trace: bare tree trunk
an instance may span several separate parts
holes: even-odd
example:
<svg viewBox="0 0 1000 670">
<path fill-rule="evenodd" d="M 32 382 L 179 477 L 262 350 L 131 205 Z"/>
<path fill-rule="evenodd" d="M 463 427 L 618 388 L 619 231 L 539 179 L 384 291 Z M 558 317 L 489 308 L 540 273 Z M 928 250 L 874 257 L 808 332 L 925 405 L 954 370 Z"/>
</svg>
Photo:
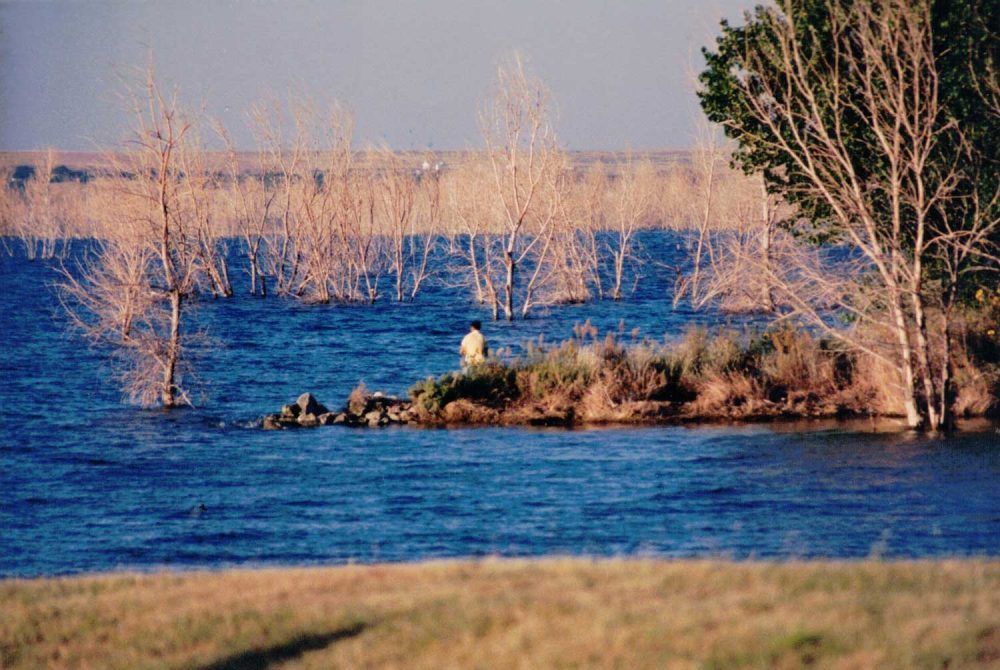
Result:
<svg viewBox="0 0 1000 670">
<path fill-rule="evenodd" d="M 903 377 L 903 402 L 908 428 L 919 428 L 923 421 L 916 401 L 915 384 L 915 376 L 913 366 L 913 352 L 897 285 L 890 285 L 890 308 L 893 319 L 894 331 L 898 342 L 900 371 Z"/>
<path fill-rule="evenodd" d="M 775 214 L 770 202 L 770 197 L 767 191 L 766 183 L 761 175 L 760 183 L 762 206 L 762 217 L 763 223 L 761 247 L 761 254 L 766 272 L 765 276 L 770 277 L 772 273 L 771 261 L 772 251 L 772 242 Z M 775 310 L 773 288 L 770 282 L 766 281 L 763 288 L 763 301 L 765 310 L 771 312 Z"/>
<path fill-rule="evenodd" d="M 700 178 L 704 185 L 703 206 L 698 228 L 698 235 L 694 257 L 694 266 L 689 288 L 692 301 L 698 301 L 701 263 L 711 218 L 716 166 L 718 158 L 714 140 L 710 137 L 706 137 L 702 142 L 702 147 L 698 152 L 704 155 L 700 158 L 704 163 L 701 167 Z"/>
<path fill-rule="evenodd" d="M 622 295 L 621 291 L 625 259 L 624 252 L 620 250 L 616 250 L 614 254 L 614 271 L 615 275 L 614 284 L 612 291 L 612 297 L 614 301 L 619 301 Z"/>
<path fill-rule="evenodd" d="M 546 194 L 545 190 L 561 186 L 559 175 L 563 168 L 564 161 L 550 123 L 548 105 L 549 93 L 542 83 L 528 76 L 521 58 L 516 55 L 513 59 L 499 68 L 495 96 L 483 110 L 480 119 L 488 157 L 492 170 L 495 210 L 499 213 L 505 239 L 503 262 L 504 284 L 503 306 L 505 318 L 509 321 L 514 319 L 514 297 L 519 265 L 532 250 L 531 236 L 545 233 L 544 227 L 551 223 L 552 211 L 545 217 L 536 213 L 548 195 L 551 204 L 556 194 Z M 536 224 L 540 230 L 531 230 Z"/>
<path fill-rule="evenodd" d="M 503 306 L 505 319 L 508 321 L 513 321 L 513 301 L 515 274 L 515 267 L 516 263 L 510 243 L 504 251 L 504 263 L 506 271 L 505 275 L 504 292 L 504 302 Z"/>
<path fill-rule="evenodd" d="M 470 267 L 472 272 L 476 295 L 477 303 L 482 304 L 485 302 L 477 254 L 476 243 L 477 236 L 470 233 L 468 242 Z"/>
<path fill-rule="evenodd" d="M 170 293 L 170 333 L 165 354 L 163 383 L 161 393 L 161 400 L 164 407 L 168 408 L 175 407 L 177 400 L 177 387 L 175 378 L 180 349 L 180 330 L 182 297 L 179 290 L 173 289 Z"/>
<path fill-rule="evenodd" d="M 257 293 L 257 278 L 259 273 L 257 259 L 257 251 L 254 249 L 248 253 L 250 268 L 250 295 L 254 297 Z"/>
</svg>

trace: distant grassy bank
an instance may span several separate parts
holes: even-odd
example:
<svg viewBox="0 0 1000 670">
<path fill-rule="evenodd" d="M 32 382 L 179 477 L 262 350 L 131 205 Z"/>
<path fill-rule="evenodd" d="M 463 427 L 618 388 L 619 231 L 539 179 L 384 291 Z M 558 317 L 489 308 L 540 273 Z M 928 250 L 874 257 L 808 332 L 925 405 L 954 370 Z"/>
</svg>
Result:
<svg viewBox="0 0 1000 670">
<path fill-rule="evenodd" d="M 402 565 L 83 577 L 0 581 L 0 667 L 200 668 L 331 667 L 586 667 L 713 668 L 766 667 L 935 668 L 998 667 L 1000 657 L 1000 561 L 743 563 L 708 561 L 599 561 L 555 559 L 539 561 L 465 561 Z"/>
</svg>

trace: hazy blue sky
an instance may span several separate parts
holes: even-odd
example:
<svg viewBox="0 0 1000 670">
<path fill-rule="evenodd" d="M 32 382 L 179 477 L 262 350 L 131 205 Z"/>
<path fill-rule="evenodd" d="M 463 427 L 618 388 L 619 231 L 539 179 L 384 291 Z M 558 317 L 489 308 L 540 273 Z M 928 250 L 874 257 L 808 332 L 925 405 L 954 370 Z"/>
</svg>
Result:
<svg viewBox="0 0 1000 670">
<path fill-rule="evenodd" d="M 125 120 L 117 95 L 122 86 L 115 73 L 146 62 L 151 47 L 161 79 L 178 87 L 184 103 L 224 122 L 242 146 L 249 146 L 245 112 L 255 102 L 297 91 L 324 99 L 341 99 L 356 113 L 358 141 L 384 141 L 397 148 L 461 148 L 479 145 L 476 112 L 490 88 L 498 60 L 517 48 L 551 89 L 559 109 L 556 127 L 561 140 L 571 149 L 682 148 L 690 145 L 699 113 L 692 79 L 701 62 L 699 48 L 714 39 L 721 17 L 739 19 L 755 0 L 367 0 L 317 0 L 261 1 L 161 0 L 153 2 L 41 2 L 0 0 L 0 151 L 49 147 L 83 151 L 121 138 Z"/>
</svg>

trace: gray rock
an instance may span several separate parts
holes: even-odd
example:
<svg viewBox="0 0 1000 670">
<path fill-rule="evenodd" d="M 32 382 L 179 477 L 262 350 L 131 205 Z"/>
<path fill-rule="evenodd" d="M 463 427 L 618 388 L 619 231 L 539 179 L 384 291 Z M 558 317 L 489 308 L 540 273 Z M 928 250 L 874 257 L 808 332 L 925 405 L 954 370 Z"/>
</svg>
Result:
<svg viewBox="0 0 1000 670">
<path fill-rule="evenodd" d="M 320 423 L 319 419 L 317 415 L 312 413 L 303 413 L 298 418 L 298 423 L 303 426 L 318 426 Z"/>
<path fill-rule="evenodd" d="M 337 424 L 343 424 L 347 421 L 348 415 L 345 413 L 341 412 L 334 417 L 332 423 L 336 425 Z"/>
<path fill-rule="evenodd" d="M 377 425 L 378 422 L 382 415 L 381 411 L 375 410 L 366 413 L 363 418 L 370 425 Z"/>
<path fill-rule="evenodd" d="M 296 404 L 290 405 L 284 405 L 281 410 L 281 417 L 293 419 L 298 416 L 301 412 L 301 408 Z"/>
<path fill-rule="evenodd" d="M 263 420 L 262 426 L 264 430 L 279 430 L 283 428 L 279 415 L 266 415 Z"/>
<path fill-rule="evenodd" d="M 328 412 L 328 409 L 319 402 L 312 394 L 307 392 L 302 394 L 297 400 L 295 404 L 299 409 L 301 414 L 312 414 L 318 416 Z"/>
</svg>

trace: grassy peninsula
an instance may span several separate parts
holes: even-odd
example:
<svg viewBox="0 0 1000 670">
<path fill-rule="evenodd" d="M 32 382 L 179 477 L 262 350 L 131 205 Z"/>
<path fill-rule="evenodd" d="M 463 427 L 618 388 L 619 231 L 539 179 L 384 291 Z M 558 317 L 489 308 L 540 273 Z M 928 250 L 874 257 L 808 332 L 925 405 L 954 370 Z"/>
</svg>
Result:
<svg viewBox="0 0 1000 670">
<path fill-rule="evenodd" d="M 609 333 L 602 337 L 589 322 L 577 326 L 571 339 L 555 345 L 530 341 L 522 354 L 509 360 L 495 359 L 461 373 L 450 373 L 415 384 L 410 390 L 416 422 L 426 424 L 573 425 L 611 423 L 653 423 L 816 418 L 901 417 L 904 411 L 899 370 L 863 353 L 848 351 L 805 330 L 782 326 L 755 335 L 691 328 L 681 338 L 662 341 L 640 340 L 635 332 L 630 343 L 622 333 Z M 997 348 L 985 325 L 970 322 L 957 356 L 954 412 L 958 418 L 990 415 L 996 410 L 1000 396 L 1000 368 Z"/>
<path fill-rule="evenodd" d="M 989 668 L 1000 664 L 1000 564 L 996 561 L 747 563 L 687 561 L 547 559 L 540 561 L 496 560 L 278 570 L 241 570 L 211 573 L 122 574 L 0 582 L 0 665 L 5 668 L 141 668 L 576 667 L 680 668 Z"/>
</svg>

